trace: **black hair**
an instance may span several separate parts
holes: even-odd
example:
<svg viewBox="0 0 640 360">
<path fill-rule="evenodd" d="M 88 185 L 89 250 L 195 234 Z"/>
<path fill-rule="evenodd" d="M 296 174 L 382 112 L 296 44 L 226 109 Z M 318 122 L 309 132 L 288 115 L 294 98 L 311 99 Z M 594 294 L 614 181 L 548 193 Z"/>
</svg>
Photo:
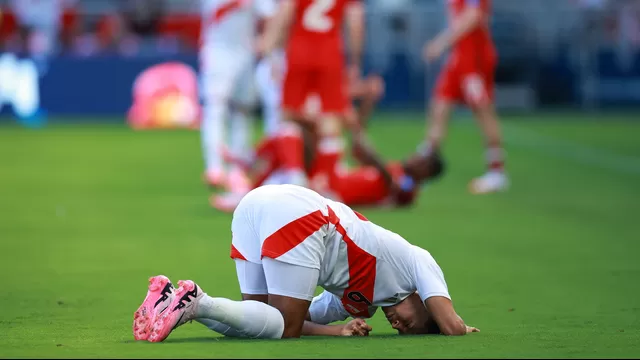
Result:
<svg viewBox="0 0 640 360">
<path fill-rule="evenodd" d="M 434 152 L 428 157 L 430 158 L 429 165 L 431 169 L 429 177 L 430 180 L 436 179 L 440 177 L 444 172 L 446 167 L 443 159 L 439 152 Z"/>
</svg>

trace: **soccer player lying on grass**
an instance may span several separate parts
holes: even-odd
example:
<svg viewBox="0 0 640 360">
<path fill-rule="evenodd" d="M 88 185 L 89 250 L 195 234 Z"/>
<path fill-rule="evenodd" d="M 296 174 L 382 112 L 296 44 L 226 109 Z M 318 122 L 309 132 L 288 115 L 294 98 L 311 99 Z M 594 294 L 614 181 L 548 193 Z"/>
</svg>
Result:
<svg viewBox="0 0 640 360">
<path fill-rule="evenodd" d="M 193 280 L 180 281 L 176 290 L 165 276 L 152 277 L 146 299 L 134 315 L 133 331 L 135 339 L 161 342 L 179 326 L 194 320 L 221 334 L 235 337 L 258 338 L 295 338 L 305 335 L 367 335 L 372 329 L 363 319 L 371 317 L 379 306 L 393 328 L 401 334 L 429 334 L 462 335 L 479 330 L 466 324 L 454 309 L 442 271 L 429 252 L 411 244 L 399 235 L 373 223 L 344 204 L 327 199 L 309 189 L 293 185 L 267 185 L 251 191 L 241 201 L 234 213 L 231 226 L 232 235 L 231 256 L 235 261 L 238 281 L 243 301 L 208 296 Z M 328 325 L 351 317 L 355 319 L 345 325 Z M 321 295 L 314 297 L 317 285 L 325 290 Z"/>
<path fill-rule="evenodd" d="M 322 151 L 322 144 L 314 145 L 316 152 L 313 160 L 308 168 L 309 187 L 325 196 L 352 206 L 405 206 L 413 203 L 422 183 L 437 178 L 443 171 L 444 165 L 439 153 L 435 151 L 428 153 L 419 152 L 411 156 L 403 162 L 383 162 L 373 148 L 369 146 L 363 137 L 355 136 L 354 141 L 354 156 L 361 165 L 351 169 L 345 169 L 341 166 L 342 152 Z M 268 138 L 259 145 L 252 160 L 244 161 L 227 153 L 227 160 L 244 164 L 245 170 L 253 179 L 253 188 L 268 184 L 287 183 L 280 175 L 285 162 L 277 144 L 280 138 Z M 382 92 L 382 79 L 373 76 L 351 85 L 351 95 L 360 102 L 358 109 L 358 118 L 362 127 L 366 127 L 366 122 Z M 245 193 L 227 193 L 220 195 L 212 195 L 211 205 L 221 211 L 232 212 Z M 320 123 L 318 118 L 315 123 Z"/>
</svg>

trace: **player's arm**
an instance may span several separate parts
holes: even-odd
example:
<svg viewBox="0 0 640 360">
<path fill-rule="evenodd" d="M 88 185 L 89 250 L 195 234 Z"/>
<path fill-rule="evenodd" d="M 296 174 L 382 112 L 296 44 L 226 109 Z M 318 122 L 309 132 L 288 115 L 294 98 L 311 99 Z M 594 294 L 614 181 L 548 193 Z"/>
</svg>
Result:
<svg viewBox="0 0 640 360">
<path fill-rule="evenodd" d="M 417 290 L 427 309 L 432 319 L 437 326 L 433 326 L 431 330 L 439 331 L 440 334 L 453 336 L 458 335 L 464 335 L 470 332 L 479 332 L 477 328 L 467 326 L 460 316 L 455 312 L 442 271 L 433 258 L 427 251 L 418 247 L 414 247 L 414 267 Z"/>
<path fill-rule="evenodd" d="M 457 16 L 453 23 L 446 29 L 437 35 L 435 39 L 431 41 L 427 49 L 427 57 L 432 59 L 438 56 L 447 49 L 455 44 L 466 35 L 482 24 L 484 20 L 484 11 L 482 7 L 482 2 L 486 0 L 465 0 L 465 7 L 461 14 Z"/>
<path fill-rule="evenodd" d="M 302 334 L 309 336 L 366 336 L 372 329 L 363 319 L 355 319 L 345 324 L 329 325 L 334 322 L 346 320 L 350 316 L 345 310 L 341 303 L 340 299 L 331 293 L 325 291 L 313 299 L 306 316 L 306 320 L 303 326 Z"/>
<path fill-rule="evenodd" d="M 277 48 L 282 47 L 286 38 L 288 37 L 289 31 L 294 17 L 295 9 L 295 0 L 281 0 L 277 12 L 266 22 L 263 37 L 259 49 L 264 55 L 269 54 Z"/>
<path fill-rule="evenodd" d="M 359 72 L 360 67 L 361 67 L 365 33 L 364 6 L 360 0 L 352 0 L 346 9 L 345 20 L 348 33 L 349 53 L 349 63 L 351 70 Z M 349 74 L 352 76 L 359 76 L 359 73 L 357 74 Z"/>
<path fill-rule="evenodd" d="M 362 81 L 358 81 L 351 90 L 353 95 L 351 96 L 361 101 L 358 107 L 357 105 L 356 115 L 360 128 L 366 129 L 370 117 L 376 105 L 384 93 L 384 80 L 379 75 L 371 75 Z"/>
<path fill-rule="evenodd" d="M 374 167 L 382 176 L 386 185 L 392 188 L 395 188 L 395 184 L 392 175 L 386 168 L 386 164 L 375 150 L 366 137 L 363 132 L 353 134 L 353 152 L 355 157 L 364 165 Z"/>
</svg>

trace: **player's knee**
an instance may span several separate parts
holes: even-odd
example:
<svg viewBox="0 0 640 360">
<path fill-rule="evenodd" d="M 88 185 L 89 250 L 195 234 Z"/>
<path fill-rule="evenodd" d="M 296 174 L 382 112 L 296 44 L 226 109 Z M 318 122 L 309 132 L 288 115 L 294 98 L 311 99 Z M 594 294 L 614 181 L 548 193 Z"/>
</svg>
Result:
<svg viewBox="0 0 640 360">
<path fill-rule="evenodd" d="M 342 129 L 342 125 L 339 117 L 335 114 L 328 114 L 321 117 L 318 126 L 318 130 L 319 136 L 324 137 L 331 137 L 336 136 L 341 134 Z"/>
</svg>

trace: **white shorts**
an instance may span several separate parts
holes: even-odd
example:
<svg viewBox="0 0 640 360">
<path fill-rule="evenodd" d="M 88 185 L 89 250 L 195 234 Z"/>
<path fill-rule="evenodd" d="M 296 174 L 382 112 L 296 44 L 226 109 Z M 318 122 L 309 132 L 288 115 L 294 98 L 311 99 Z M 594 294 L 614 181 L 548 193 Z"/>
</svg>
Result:
<svg viewBox="0 0 640 360">
<path fill-rule="evenodd" d="M 242 294 L 261 295 L 272 294 L 310 301 L 313 299 L 319 276 L 319 270 L 289 264 L 268 258 L 264 258 L 261 264 L 253 263 L 245 260 L 235 259 L 237 275 L 240 288 Z"/>
<path fill-rule="evenodd" d="M 215 99 L 225 101 L 231 101 L 239 105 L 253 107 L 256 101 L 256 87 L 254 73 L 254 57 L 249 54 L 238 54 L 225 49 L 205 46 L 201 48 L 200 55 L 200 62 L 202 94 L 205 102 Z"/>
</svg>

